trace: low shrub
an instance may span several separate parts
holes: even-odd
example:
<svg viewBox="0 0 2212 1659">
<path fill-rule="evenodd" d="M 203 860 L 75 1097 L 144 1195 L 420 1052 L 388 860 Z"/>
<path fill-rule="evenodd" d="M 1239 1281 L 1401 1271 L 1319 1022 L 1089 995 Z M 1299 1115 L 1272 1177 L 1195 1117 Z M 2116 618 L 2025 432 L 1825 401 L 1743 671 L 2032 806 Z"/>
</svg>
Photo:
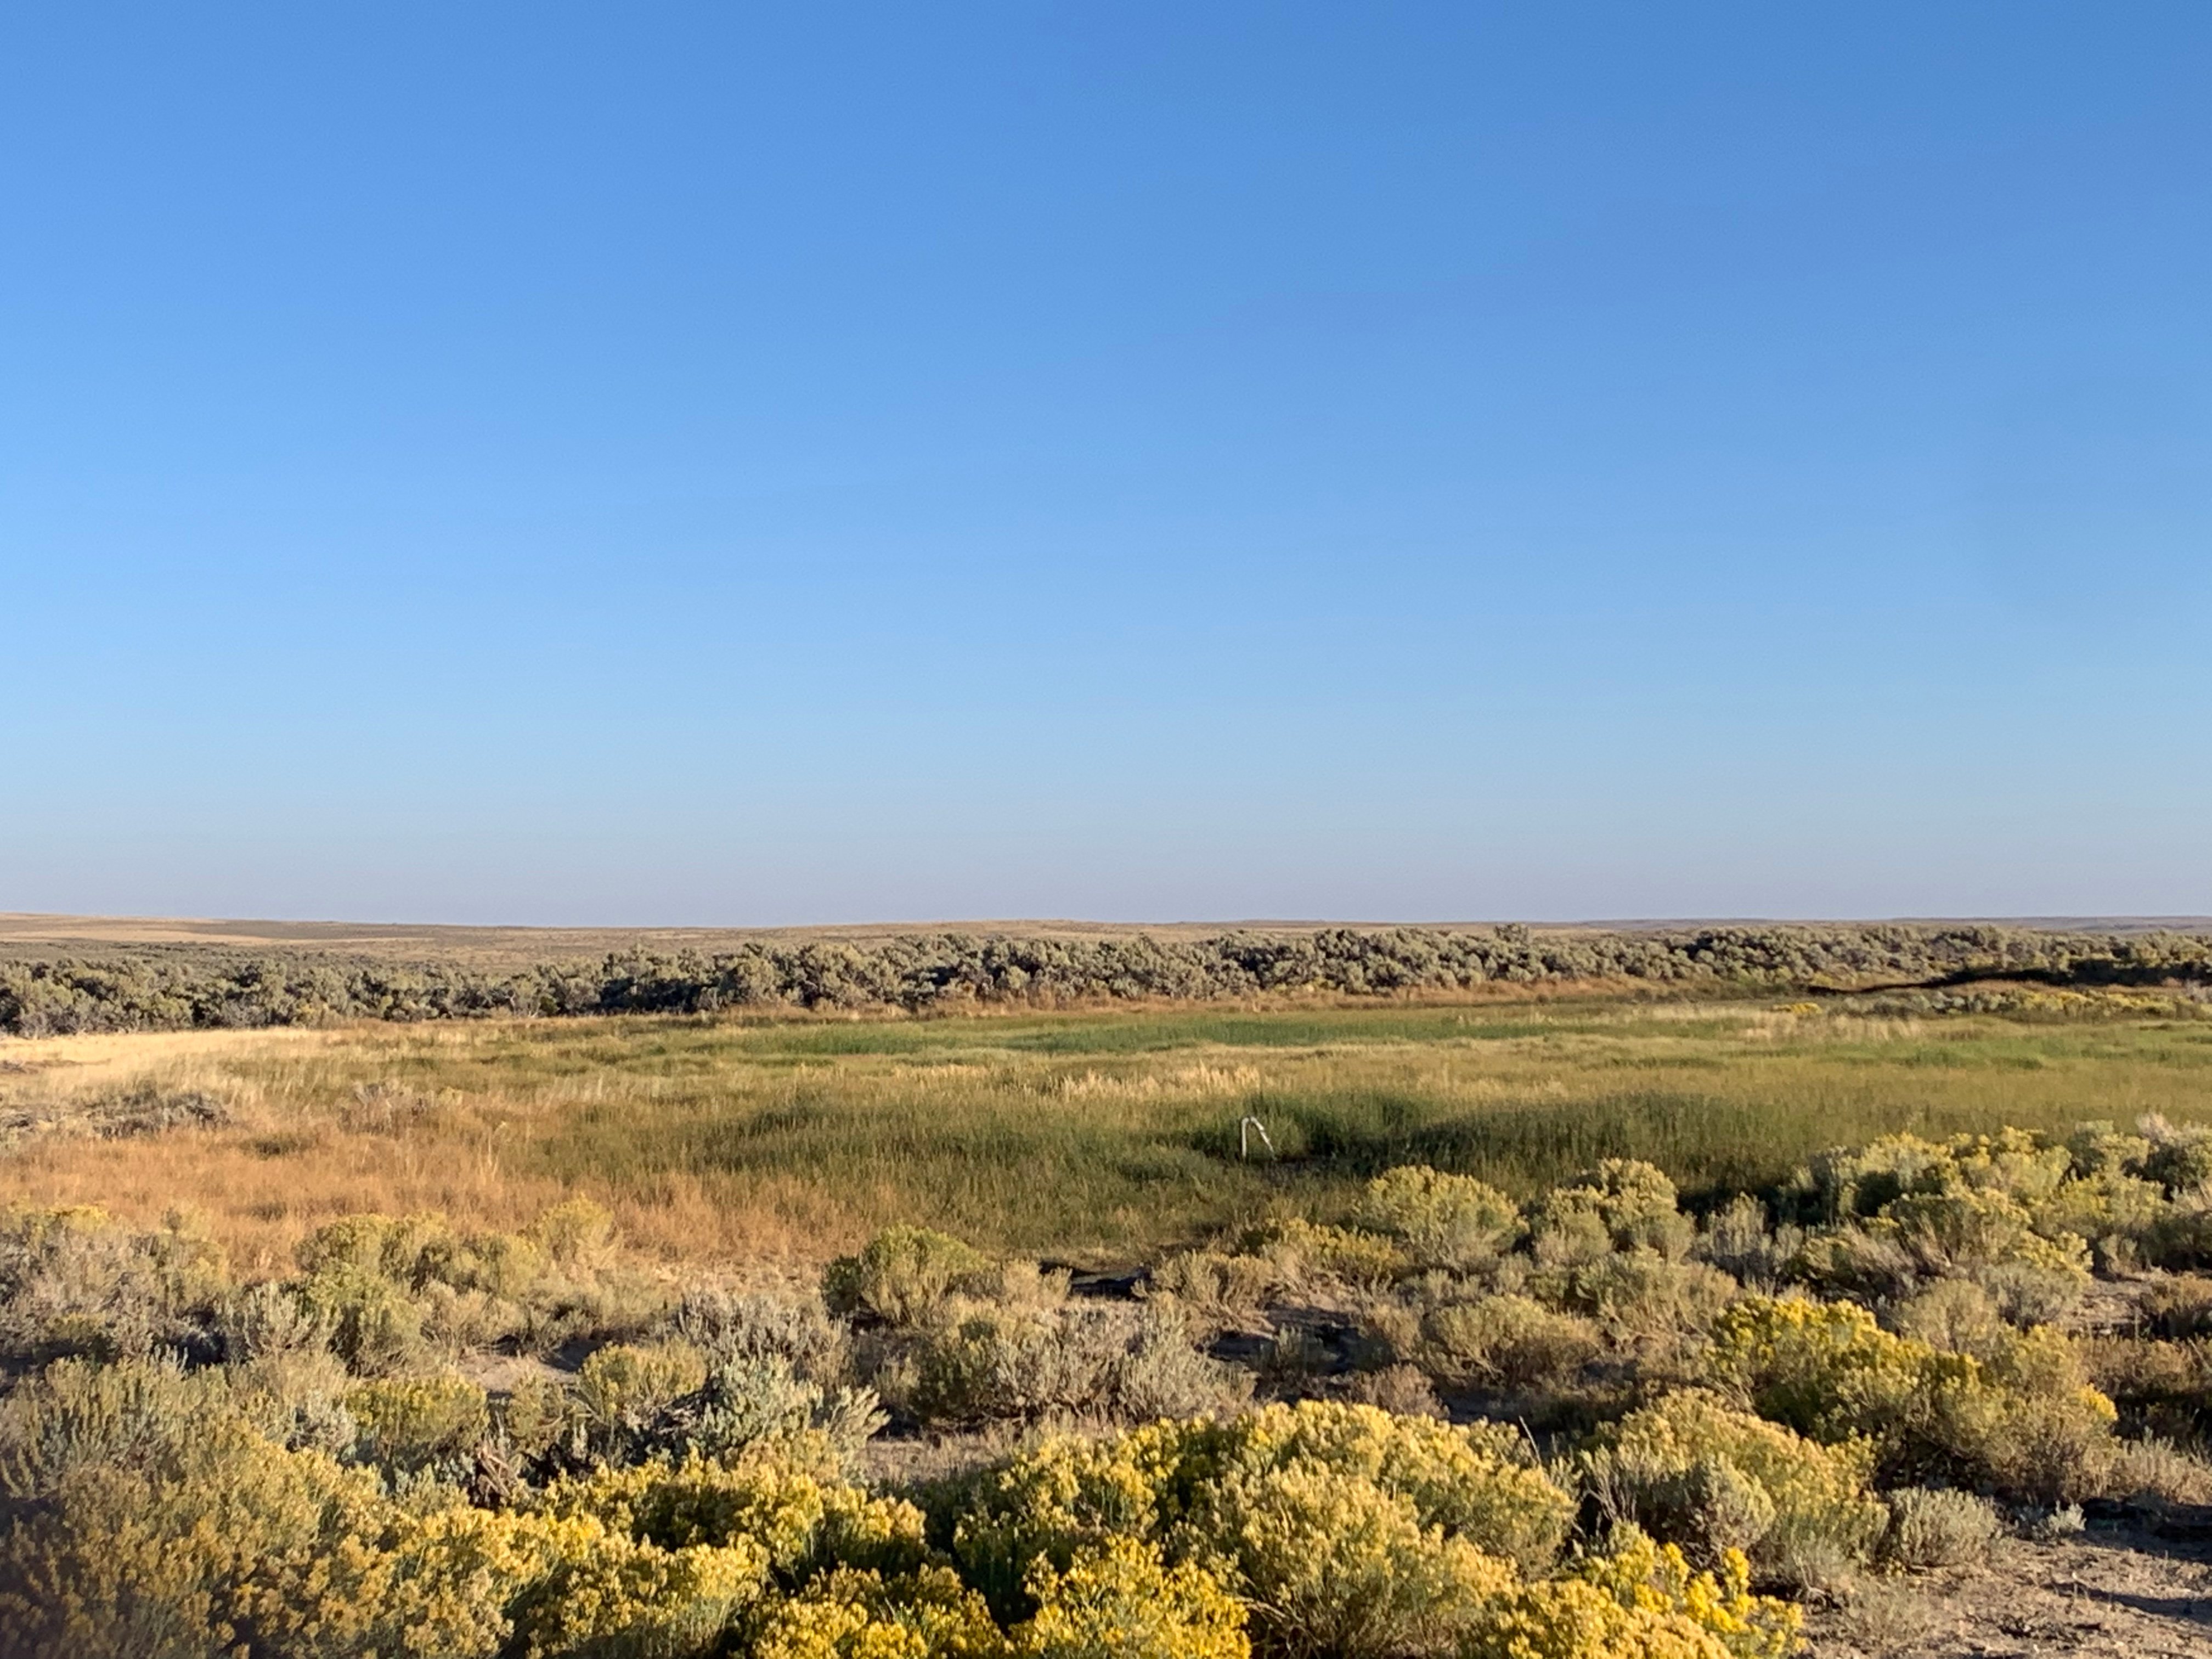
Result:
<svg viewBox="0 0 2212 1659">
<path fill-rule="evenodd" d="M 651 1446 L 663 1415 L 680 1400 L 697 1393 L 707 1383 L 708 1366 L 704 1354 L 687 1342 L 674 1340 L 647 1346 L 611 1344 L 596 1350 L 583 1361 L 570 1392 L 579 1440 L 596 1455 L 623 1460 L 641 1455 Z"/>
<path fill-rule="evenodd" d="M 1521 1231 L 1520 1209 L 1507 1195 L 1474 1178 L 1416 1165 L 1390 1170 L 1368 1183 L 1352 1218 L 1356 1227 L 1396 1240 L 1413 1266 L 1463 1272 L 1480 1267 L 1509 1248 Z"/>
<path fill-rule="evenodd" d="M 1674 1259 L 1642 1245 L 1574 1266 L 1538 1271 L 1528 1281 L 1529 1291 L 1561 1308 L 1589 1317 L 1614 1343 L 1629 1344 L 1700 1336 L 1708 1332 L 1716 1316 L 1741 1293 L 1737 1283 L 1717 1267 Z"/>
<path fill-rule="evenodd" d="M 1465 1536 L 1423 1522 L 1419 1504 L 1407 1495 L 1315 1459 L 1260 1464 L 1233 1462 L 1200 1488 L 1189 1526 L 1224 1567 L 1227 1583 L 1246 1601 L 1261 1646 L 1270 1653 L 1376 1659 L 1449 1651 L 1491 1604 L 1514 1587 L 1517 1576 L 1511 1562 L 1485 1552 Z"/>
<path fill-rule="evenodd" d="M 851 1362 L 848 1331 L 816 1297 L 779 1296 L 763 1292 L 735 1293 L 716 1286 L 688 1291 L 671 1320 L 673 1334 L 718 1362 L 783 1361 L 799 1377 L 830 1385 L 847 1380 Z"/>
<path fill-rule="evenodd" d="M 482 1388 L 460 1377 L 450 1376 L 381 1379 L 360 1382 L 346 1390 L 343 1402 L 358 1428 L 355 1455 L 392 1473 L 413 1474 L 439 1465 L 456 1465 L 483 1440 L 490 1427 L 486 1393 Z"/>
<path fill-rule="evenodd" d="M 2011 1333 L 1995 1298 L 1983 1286 L 1968 1279 L 1940 1280 L 1887 1310 L 1887 1323 L 1897 1333 L 1943 1352 L 1966 1354 L 1985 1359 L 2002 1354 L 2010 1345 Z"/>
<path fill-rule="evenodd" d="M 915 1571 L 931 1560 L 921 1512 L 902 1499 L 874 1497 L 784 1449 L 722 1462 L 690 1456 L 678 1462 L 659 1457 L 626 1468 L 605 1468 L 550 1482 L 534 1503 L 534 1512 L 560 1522 L 584 1520 L 636 1542 L 670 1551 L 701 1546 L 753 1550 L 777 1583 L 793 1590 L 840 1566 L 899 1574 Z"/>
<path fill-rule="evenodd" d="M 1259 1352 L 1254 1368 L 1259 1392 L 1274 1398 L 1294 1399 L 1310 1391 L 1320 1377 L 1331 1369 L 1334 1357 L 1328 1344 L 1310 1327 L 1286 1322 L 1279 1326 Z"/>
<path fill-rule="evenodd" d="M 1802 1230 L 1791 1227 L 1777 1230 L 1771 1225 L 1766 1205 L 1752 1194 L 1740 1194 L 1711 1212 L 1701 1224 L 1692 1250 L 1693 1257 L 1722 1271 L 1744 1285 L 1767 1292 L 1780 1287 L 1790 1261 L 1802 1243 Z"/>
<path fill-rule="evenodd" d="M 725 1459 L 759 1448 L 793 1447 L 813 1442 L 839 1469 L 856 1468 L 866 1444 L 886 1423 L 874 1391 L 865 1388 L 828 1388 L 798 1375 L 787 1359 L 770 1357 L 713 1360 L 699 1389 L 669 1403 L 643 1428 L 637 1443 L 642 1452 Z"/>
<path fill-rule="evenodd" d="M 1727 1553 L 1717 1574 L 1695 1571 L 1680 1552 L 1630 1528 L 1619 1529 L 1604 1551 L 1585 1557 L 1559 1578 L 1523 1585 L 1494 1606 L 1458 1645 L 1459 1659 L 1779 1659 L 1796 1650 L 1802 1616 L 1794 1606 L 1751 1594 L 1747 1564 L 1739 1553 Z"/>
<path fill-rule="evenodd" d="M 1297 1217 L 1266 1227 L 1245 1240 L 1248 1253 L 1257 1253 L 1267 1261 L 1273 1285 L 1285 1294 L 1310 1293 L 1319 1284 L 1372 1288 L 1386 1285 L 1410 1271 L 1413 1263 L 1407 1251 L 1395 1239 L 1355 1229 L 1315 1224 Z"/>
<path fill-rule="evenodd" d="M 1884 1657 L 1919 1651 L 1938 1637 L 1945 1620 L 1921 1587 L 1910 1577 L 1863 1578 L 1835 1598 L 1837 1605 L 1833 1628 L 1859 1653 Z"/>
<path fill-rule="evenodd" d="M 2148 1435 L 2137 1439 L 2120 1441 L 2116 1444 L 2106 1470 L 2104 1495 L 2126 1501 L 2158 1504 L 2212 1505 L 2212 1462 L 2160 1436 Z"/>
<path fill-rule="evenodd" d="M 301 1243 L 295 1255 L 304 1274 L 292 1291 L 309 1316 L 329 1328 L 331 1345 L 357 1372 L 374 1376 L 418 1369 L 431 1355 L 450 1359 L 501 1342 L 543 1349 L 579 1334 L 642 1325 L 657 1311 L 657 1292 L 640 1276 L 623 1269 L 615 1256 L 610 1218 L 588 1200 L 574 1200 L 550 1210 L 524 1234 L 457 1233 L 437 1216 L 353 1215 L 326 1224 Z"/>
<path fill-rule="evenodd" d="M 1147 1299 L 1172 1302 L 1188 1312 L 1194 1326 L 1213 1330 L 1260 1331 L 1266 1328 L 1264 1309 L 1269 1297 L 1279 1287 L 1274 1265 L 1260 1256 L 1208 1249 L 1180 1252 L 1169 1257 L 1151 1271 L 1143 1289 Z"/>
<path fill-rule="evenodd" d="M 422 1509 L 393 1504 L 372 1471 L 345 1468 L 323 1452 L 288 1450 L 261 1436 L 228 1401 L 219 1371 L 188 1377 L 143 1363 L 73 1370 L 65 1362 L 10 1401 L 10 1486 L 40 1500 L 0 1540 L 0 1653 L 118 1659 L 154 1652 L 200 1654 L 246 1648 L 278 1656 L 376 1652 L 426 1659 L 492 1659 L 512 1635 L 507 1608 L 558 1554 L 561 1544 L 524 1519 L 470 1509 L 433 1493 Z M 32 1455 L 19 1436 L 28 1416 L 42 1429 Z"/>
<path fill-rule="evenodd" d="M 370 1376 L 408 1369 L 416 1361 L 423 1345 L 422 1309 L 403 1286 L 374 1270 L 341 1261 L 319 1267 L 297 1285 L 295 1292 L 308 1319 L 329 1330 L 331 1348 L 356 1372 Z"/>
<path fill-rule="evenodd" d="M 1006 1619 L 1026 1616 L 1028 1565 L 1041 1558 L 1063 1567 L 1079 1551 L 1122 1536 L 1159 1545 L 1170 1560 L 1208 1563 L 1231 1589 L 1250 1599 L 1285 1598 L 1273 1613 L 1255 1610 L 1262 1647 L 1309 1641 L 1291 1629 L 1292 1620 L 1361 1646 L 1398 1637 L 1354 1632 L 1362 1621 L 1422 1644 L 1443 1640 L 1480 1600 L 1514 1581 L 1516 1565 L 1539 1570 L 1554 1557 L 1571 1517 L 1574 1500 L 1536 1468 L 1526 1445 L 1508 1429 L 1396 1418 L 1372 1407 L 1308 1401 L 1267 1407 L 1227 1422 L 1163 1422 L 1101 1442 L 1059 1437 L 984 1474 L 968 1490 L 953 1528 L 955 1551 L 968 1575 Z"/>
<path fill-rule="evenodd" d="M 289 1449 L 319 1449 L 336 1455 L 350 1455 L 357 1446 L 360 1430 L 344 1401 L 354 1380 L 339 1360 L 325 1348 L 280 1348 L 229 1365 L 226 1370 L 231 1401 L 264 1437 Z"/>
<path fill-rule="evenodd" d="M 1578 1456 L 1582 1478 L 1605 1515 L 1615 1522 L 1633 1522 L 1665 1541 L 1680 1544 L 1700 1564 L 1717 1567 L 1728 1550 L 1742 1551 L 1762 1578 L 1798 1585 L 1830 1582 L 1869 1558 L 1887 1520 L 1869 1485 L 1872 1448 L 1856 1441 L 1827 1448 L 1753 1415 L 1731 1410 L 1712 1394 L 1684 1389 L 1604 1429 Z"/>
<path fill-rule="evenodd" d="M 210 1432 L 236 1419 L 219 1372 L 187 1373 L 172 1357 L 103 1364 L 80 1358 L 58 1360 L 0 1400 L 0 1494 L 23 1500 L 47 1497 L 74 1474 L 105 1469 L 137 1474 L 187 1444 L 196 1425 L 205 1425 Z"/>
<path fill-rule="evenodd" d="M 1443 1419 L 1445 1414 L 1428 1376 L 1416 1365 L 1401 1364 L 1356 1375 L 1347 1387 L 1346 1396 L 1352 1403 L 1376 1407 L 1396 1416 L 1417 1416 Z"/>
<path fill-rule="evenodd" d="M 1987 1486 L 2032 1498 L 2094 1487 L 2101 1462 L 2109 1455 L 2116 1413 L 2111 1401 L 2088 1384 L 2079 1353 L 2062 1334 L 2046 1328 L 2020 1334 L 1991 1359 L 1938 1352 L 1926 1343 L 1881 1330 L 1871 1313 L 1851 1304 L 1753 1297 L 1723 1313 L 1704 1364 L 1708 1381 L 1771 1419 L 1827 1444 L 1861 1437 L 1873 1443 L 1886 1484 L 1915 1482 Z"/>
<path fill-rule="evenodd" d="M 769 1604 L 760 1619 L 750 1650 L 755 1659 L 1001 1659 L 1006 1645 L 985 1603 L 947 1568 L 928 1566 L 908 1575 L 888 1577 L 874 1571 L 842 1568 L 815 1582 L 802 1595 Z"/>
<path fill-rule="evenodd" d="M 1887 1494 L 1888 1525 L 1881 1543 L 1884 1555 L 1898 1565 L 1916 1570 L 1960 1565 L 1980 1559 L 2001 1532 L 2001 1521 L 1994 1507 L 1985 1498 L 1951 1490 L 1906 1487 Z"/>
<path fill-rule="evenodd" d="M 1529 1227 L 1537 1259 L 1547 1265 L 1569 1265 L 1592 1261 L 1609 1250 L 1647 1248 L 1670 1260 L 1680 1259 L 1695 1237 L 1694 1224 L 1678 1212 L 1676 1186 L 1662 1170 L 1641 1160 L 1611 1158 L 1545 1194 L 1531 1208 Z"/>
<path fill-rule="evenodd" d="M 2200 1125 L 2174 1125 L 2154 1115 L 2142 1119 L 2137 1127 L 2149 1145 L 2138 1171 L 2143 1177 L 2159 1184 L 2170 1197 L 2177 1198 L 2201 1191 L 2212 1183 L 2212 1130 Z"/>
<path fill-rule="evenodd" d="M 925 1228 L 897 1225 L 878 1234 L 856 1255 L 840 1258 L 825 1271 L 822 1285 L 823 1300 L 834 1312 L 872 1316 L 895 1327 L 920 1326 L 939 1312 L 956 1291 L 983 1277 L 990 1265 L 981 1255 L 960 1240 Z"/>
<path fill-rule="evenodd" d="M 1421 1319 L 1414 1358 L 1427 1370 L 1451 1381 L 1483 1382 L 1513 1390 L 1526 1390 L 1559 1382 L 1595 1357 L 1603 1344 L 1597 1326 L 1587 1318 L 1553 1310 L 1525 1296 L 1501 1294 L 1435 1308 Z"/>
<path fill-rule="evenodd" d="M 2178 1343 L 2143 1338 L 2114 1336 L 2087 1339 L 2079 1345 L 2083 1363 L 2095 1386 L 2112 1400 L 2130 1432 L 2198 1442 L 2212 1429 L 2212 1342 Z"/>
<path fill-rule="evenodd" d="M 1073 1305 L 1042 1314 L 980 1307 L 951 1327 L 927 1334 L 911 1358 L 913 1384 L 904 1403 L 927 1422 L 957 1425 L 1076 1416 L 1130 1423 L 1163 1416 L 1188 1416 L 1232 1406 L 1250 1393 L 1250 1375 L 1211 1359 L 1195 1346 L 1176 1306 L 1162 1301 L 1133 1307 L 1115 1304 Z"/>
<path fill-rule="evenodd" d="M 191 1345 L 201 1340 L 227 1291 L 223 1255 L 181 1212 L 173 1212 L 159 1229 L 133 1230 L 89 1206 L 37 1207 L 15 1205 L 0 1211 L 0 1366 L 28 1367 L 71 1353 L 97 1358 L 143 1357 L 160 1346 Z"/>
<path fill-rule="evenodd" d="M 1027 1589 L 1038 1611 L 1013 1632 L 1012 1652 L 1021 1659 L 1249 1659 L 1251 1646 L 1244 1632 L 1246 1609 L 1209 1571 L 1192 1563 L 1168 1565 L 1157 1547 L 1129 1539 L 1113 1539 L 1100 1547 L 1077 1551 L 1064 1571 L 1042 1559 L 1033 1565 Z"/>
<path fill-rule="evenodd" d="M 552 1569 L 530 1585 L 514 1606 L 512 1644 L 533 1659 L 702 1659 L 720 1650 L 739 1613 L 761 1599 L 763 1567 L 757 1547 L 701 1546 L 666 1550 L 599 1528 L 567 1528 L 557 1534 L 560 1547 Z"/>
<path fill-rule="evenodd" d="M 2144 1322 L 2154 1335 L 2167 1340 L 2183 1341 L 2212 1336 L 2212 1278 L 2188 1273 L 2165 1279 L 2148 1287 L 2138 1305 Z"/>
<path fill-rule="evenodd" d="M 1526 1439 L 1505 1425 L 1486 1423 L 1457 1425 L 1424 1419 L 1395 1418 L 1373 1407 L 1306 1401 L 1261 1409 L 1228 1422 L 1212 1432 L 1206 1465 L 1216 1480 L 1237 1470 L 1249 1474 L 1310 1463 L 1371 1485 L 1411 1504 L 1423 1528 L 1433 1527 L 1531 1571 L 1548 1566 L 1560 1547 L 1574 1509 L 1571 1498 L 1539 1468 Z"/>
<path fill-rule="evenodd" d="M 284 1353 L 328 1351 L 333 1332 L 331 1321 L 281 1283 L 264 1282 L 240 1289 L 224 1299 L 216 1315 L 216 1336 L 223 1358 L 234 1363 L 248 1362 Z"/>
</svg>

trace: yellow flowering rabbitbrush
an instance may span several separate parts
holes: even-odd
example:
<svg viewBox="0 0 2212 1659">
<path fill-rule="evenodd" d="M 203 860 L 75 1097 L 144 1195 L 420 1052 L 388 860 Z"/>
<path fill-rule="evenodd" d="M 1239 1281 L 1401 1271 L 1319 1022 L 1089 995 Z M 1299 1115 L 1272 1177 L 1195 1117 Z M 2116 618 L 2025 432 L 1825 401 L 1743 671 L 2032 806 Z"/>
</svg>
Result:
<svg viewBox="0 0 2212 1659">
<path fill-rule="evenodd" d="M 1870 1312 L 1851 1304 L 1751 1297 L 1722 1315 L 1705 1363 L 1708 1380 L 1769 1419 L 1828 1444 L 1863 1437 L 1876 1448 L 1876 1466 L 1886 1482 L 1984 1485 L 2039 1498 L 2062 1498 L 2091 1483 L 2109 1456 L 2117 1413 L 2109 1399 L 2087 1384 L 2078 1354 L 2064 1334 L 2045 1328 L 2016 1335 L 1989 1358 L 1938 1352 L 1926 1343 L 1881 1330 Z"/>
</svg>

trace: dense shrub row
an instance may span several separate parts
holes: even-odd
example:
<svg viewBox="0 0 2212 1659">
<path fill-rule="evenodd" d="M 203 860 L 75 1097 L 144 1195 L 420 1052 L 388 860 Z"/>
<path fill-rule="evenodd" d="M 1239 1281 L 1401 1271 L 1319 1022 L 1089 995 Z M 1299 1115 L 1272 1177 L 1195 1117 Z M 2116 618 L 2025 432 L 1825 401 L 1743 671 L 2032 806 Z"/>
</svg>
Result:
<svg viewBox="0 0 2212 1659">
<path fill-rule="evenodd" d="M 438 963 L 402 965 L 306 953 L 245 955 L 199 947 L 148 947 L 98 960 L 58 959 L 0 963 L 0 1030 L 31 1036 L 76 1031 L 275 1025 L 349 1018 L 417 1019 L 635 1012 L 699 1012 L 746 1006 L 927 1009 L 969 1003 L 1225 998 L 1280 992 L 1367 995 L 1593 979 L 1782 988 L 1951 981 L 2008 975 L 2061 984 L 2127 985 L 2212 980 L 2212 939 L 2194 935 L 2081 935 L 1984 927 L 1864 926 L 1710 928 L 1672 933 L 1534 933 L 1516 926 L 1467 931 L 1328 929 L 1295 937 L 1233 933 L 1191 941 L 1136 936 L 1084 940 L 918 934 L 865 944 L 758 942 L 714 955 L 622 953 L 592 963 L 547 963 L 502 972 Z M 1936 993 L 1969 1006 L 1972 996 Z"/>
<path fill-rule="evenodd" d="M 1888 1139 L 1818 1158 L 1784 1191 L 1687 1217 L 1660 1169 L 1612 1159 L 1521 1206 L 1474 1178 L 1408 1166 L 1377 1176 L 1337 1224 L 1287 1217 L 1155 1265 L 1133 1296 L 1076 1294 L 1067 1274 L 902 1226 L 828 1267 L 817 1295 L 665 1282 L 630 1262 L 593 1206 L 571 1200 L 518 1234 L 465 1231 L 433 1217 L 343 1217 L 304 1239 L 288 1277 L 242 1285 L 183 1217 L 142 1231 L 85 1210 L 10 1210 L 0 1234 L 0 1655 L 708 1659 L 1778 1659 L 1794 1640 L 1793 1592 L 1972 1558 L 2002 1527 L 2090 1497 L 2212 1496 L 2212 1470 L 2195 1455 L 2212 1413 L 2212 1133 L 2148 1120 L 2135 1130 Z M 2058 1322 L 2098 1276 L 2136 1322 L 2081 1340 Z"/>
</svg>

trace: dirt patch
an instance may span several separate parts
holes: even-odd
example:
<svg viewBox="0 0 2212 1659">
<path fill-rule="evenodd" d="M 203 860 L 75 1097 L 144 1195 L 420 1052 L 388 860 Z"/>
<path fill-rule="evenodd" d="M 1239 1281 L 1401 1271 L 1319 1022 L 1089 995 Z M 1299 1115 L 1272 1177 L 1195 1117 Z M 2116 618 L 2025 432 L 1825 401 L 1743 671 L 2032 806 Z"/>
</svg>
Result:
<svg viewBox="0 0 2212 1659">
<path fill-rule="evenodd" d="M 1812 1613 L 1806 1629 L 1811 1659 L 2207 1659 L 2212 1653 L 2212 1527 L 2187 1523 L 2162 1529 L 2194 1536 L 2163 1536 L 2151 1524 L 2132 1521 L 2094 1525 L 2075 1539 L 2056 1542 L 2001 1540 L 1984 1563 L 1875 1586 L 1865 1597 Z"/>
</svg>

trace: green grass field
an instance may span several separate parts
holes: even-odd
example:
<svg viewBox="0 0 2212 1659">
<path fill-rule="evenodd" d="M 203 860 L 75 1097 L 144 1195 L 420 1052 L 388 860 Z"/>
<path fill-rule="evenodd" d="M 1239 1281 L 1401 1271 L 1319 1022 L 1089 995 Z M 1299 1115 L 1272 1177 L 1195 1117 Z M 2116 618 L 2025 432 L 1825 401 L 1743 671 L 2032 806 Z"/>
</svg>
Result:
<svg viewBox="0 0 2212 1659">
<path fill-rule="evenodd" d="M 8 1195 L 99 1200 L 135 1209 L 183 1200 L 249 1231 L 291 1235 L 341 1210 L 435 1208 L 506 1224 L 527 1207 L 580 1189 L 612 1204 L 632 1234 L 668 1254 L 823 1254 L 893 1220 L 926 1221 L 984 1243 L 1085 1261 L 1128 1259 L 1277 1210 L 1329 1218 L 1376 1170 L 1414 1161 L 1474 1174 L 1522 1195 L 1607 1155 L 1644 1157 L 1674 1172 L 1688 1196 L 1780 1182 L 1808 1152 L 1905 1128 L 1935 1134 L 2002 1125 L 2060 1129 L 2084 1119 L 2212 1118 L 2212 1020 L 2119 1017 L 2045 1024 L 1981 1016 L 1882 1021 L 1741 1004 L 1566 1000 L 1511 1004 L 1086 1013 L 945 1019 L 602 1019 L 102 1039 L 97 1066 L 24 1066 L 0 1079 L 0 1092 L 115 1091 L 135 1072 L 161 1088 L 200 1088 L 235 1103 L 227 1125 L 122 1142 L 51 1139 L 0 1161 Z M 1264 1121 L 1279 1156 L 1237 1157 L 1237 1123 L 1248 1113 Z"/>
</svg>

